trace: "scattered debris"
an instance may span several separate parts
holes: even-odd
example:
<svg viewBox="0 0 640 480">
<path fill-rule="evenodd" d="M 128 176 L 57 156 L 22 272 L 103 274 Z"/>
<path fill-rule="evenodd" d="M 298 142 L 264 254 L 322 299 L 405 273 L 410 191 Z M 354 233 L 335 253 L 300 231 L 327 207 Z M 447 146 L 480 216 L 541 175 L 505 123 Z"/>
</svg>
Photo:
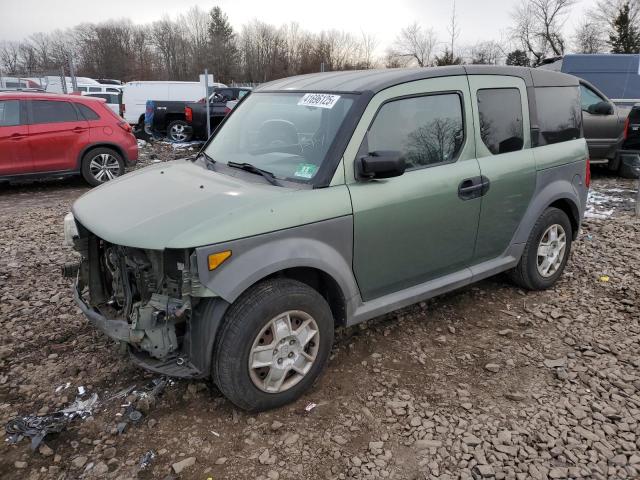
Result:
<svg viewBox="0 0 640 480">
<path fill-rule="evenodd" d="M 608 275 L 602 275 L 599 277 L 599 281 L 602 282 L 609 282 L 610 278 Z"/>
<path fill-rule="evenodd" d="M 317 407 L 317 404 L 312 402 L 305 407 L 305 410 L 306 412 L 310 412 Z"/>
<path fill-rule="evenodd" d="M 139 462 L 139 468 L 140 470 L 144 470 L 148 468 L 156 457 L 157 455 L 155 451 L 153 450 L 149 450 L 142 456 Z"/>
<path fill-rule="evenodd" d="M 98 401 L 98 395 L 94 393 L 88 400 L 77 400 L 70 406 L 60 411 L 47 415 L 37 416 L 37 415 L 17 417 L 9 421 L 5 426 L 6 433 L 8 434 L 8 443 L 13 444 L 18 443 L 26 436 L 31 439 L 31 449 L 35 451 L 46 436 L 53 433 L 61 433 L 71 421 L 77 418 L 83 419 L 89 417 L 92 413 L 92 409 Z"/>
</svg>

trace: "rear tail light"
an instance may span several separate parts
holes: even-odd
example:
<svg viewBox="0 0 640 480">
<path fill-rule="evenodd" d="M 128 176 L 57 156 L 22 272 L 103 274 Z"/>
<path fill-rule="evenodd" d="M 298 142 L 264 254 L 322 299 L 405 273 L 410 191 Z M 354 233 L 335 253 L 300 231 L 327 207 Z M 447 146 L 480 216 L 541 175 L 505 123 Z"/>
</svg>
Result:
<svg viewBox="0 0 640 480">
<path fill-rule="evenodd" d="M 188 123 L 192 123 L 193 117 L 193 112 L 192 108 L 188 107 L 185 107 L 185 119 Z"/>
<path fill-rule="evenodd" d="M 627 140 L 629 131 L 629 128 L 630 120 L 628 115 L 627 118 L 626 117 L 623 133 L 623 140 Z"/>
<path fill-rule="evenodd" d="M 230 108 L 227 106 L 225 106 L 224 113 L 225 115 L 229 114 L 230 111 L 231 113 L 231 108 Z"/>
<path fill-rule="evenodd" d="M 590 158 L 588 157 L 586 161 L 585 181 L 585 184 L 588 189 L 590 186 L 591 177 L 590 162 Z"/>
<path fill-rule="evenodd" d="M 123 121 L 124 122 L 118 122 L 118 126 L 128 133 L 130 133 L 132 132 L 132 128 L 131 127 L 128 123 Z"/>
<path fill-rule="evenodd" d="M 120 109 L 119 109 L 121 117 L 122 115 L 123 117 L 126 112 L 126 108 L 125 104 L 120 104 Z"/>
</svg>

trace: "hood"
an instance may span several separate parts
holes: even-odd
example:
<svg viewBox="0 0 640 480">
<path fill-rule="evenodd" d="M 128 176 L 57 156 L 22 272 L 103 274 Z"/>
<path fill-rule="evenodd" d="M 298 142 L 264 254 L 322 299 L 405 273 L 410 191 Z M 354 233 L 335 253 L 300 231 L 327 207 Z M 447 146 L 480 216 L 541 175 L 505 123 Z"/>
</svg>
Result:
<svg viewBox="0 0 640 480">
<path fill-rule="evenodd" d="M 252 182 L 208 170 L 189 160 L 177 160 L 143 168 L 94 189 L 82 196 L 74 203 L 72 211 L 77 221 L 97 236 L 113 244 L 147 249 L 188 248 L 212 244 L 350 214 L 350 203 L 346 186 L 312 190 L 287 188 Z"/>
</svg>

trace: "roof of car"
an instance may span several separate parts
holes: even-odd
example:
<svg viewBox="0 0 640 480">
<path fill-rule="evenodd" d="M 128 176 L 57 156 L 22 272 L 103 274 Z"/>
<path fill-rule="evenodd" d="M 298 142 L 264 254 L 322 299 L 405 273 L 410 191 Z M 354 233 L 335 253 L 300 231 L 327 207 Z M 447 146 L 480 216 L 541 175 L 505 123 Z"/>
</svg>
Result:
<svg viewBox="0 0 640 480">
<path fill-rule="evenodd" d="M 21 99 L 32 99 L 51 100 L 82 101 L 86 99 L 88 101 L 100 101 L 104 99 L 92 97 L 86 98 L 86 95 L 79 95 L 63 94 L 43 92 L 24 92 L 20 91 L 8 92 L 0 92 L 0 99 L 6 98 Z"/>
<path fill-rule="evenodd" d="M 439 77 L 471 74 L 478 75 L 496 75 L 515 76 L 523 78 L 527 86 L 565 86 L 578 85 L 576 77 L 560 73 L 523 67 L 477 65 L 453 66 L 418 68 L 384 69 L 341 71 L 318 73 L 295 76 L 268 82 L 257 87 L 254 91 L 306 91 L 349 92 L 356 93 L 368 91 L 374 93 L 392 86 L 412 81 Z"/>
</svg>

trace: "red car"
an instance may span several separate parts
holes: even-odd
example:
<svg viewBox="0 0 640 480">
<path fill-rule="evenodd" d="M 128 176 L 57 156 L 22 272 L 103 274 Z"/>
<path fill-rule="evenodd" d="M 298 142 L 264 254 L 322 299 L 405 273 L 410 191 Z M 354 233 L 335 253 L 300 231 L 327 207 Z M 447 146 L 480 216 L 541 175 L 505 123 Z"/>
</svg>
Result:
<svg viewBox="0 0 640 480">
<path fill-rule="evenodd" d="M 123 174 L 126 166 L 130 166 L 138 160 L 137 142 L 128 123 L 111 111 L 103 99 L 79 96 L 40 93 L 6 92 L 0 94 L 0 181 L 47 177 L 60 177 L 80 174 L 92 186 L 99 185 Z"/>
</svg>

